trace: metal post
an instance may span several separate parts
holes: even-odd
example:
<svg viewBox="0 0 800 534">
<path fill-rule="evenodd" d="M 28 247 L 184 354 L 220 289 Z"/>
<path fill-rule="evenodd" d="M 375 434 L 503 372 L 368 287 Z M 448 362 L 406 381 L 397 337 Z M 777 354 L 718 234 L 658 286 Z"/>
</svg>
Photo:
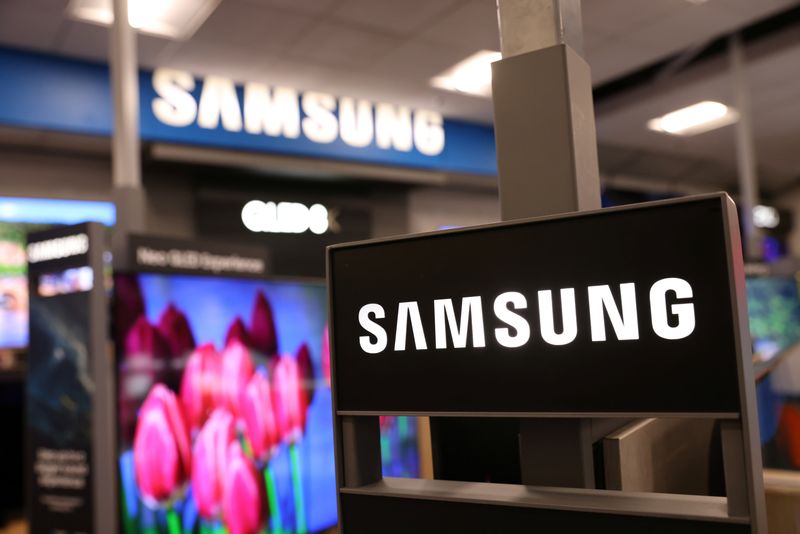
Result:
<svg viewBox="0 0 800 534">
<path fill-rule="evenodd" d="M 498 14 L 503 59 L 493 65 L 493 92 L 502 218 L 506 220 L 565 212 L 600 208 L 600 186 L 590 68 L 580 55 L 583 43 L 580 0 L 498 0 Z M 521 420 L 519 439 L 521 478 L 523 484 L 580 487 L 595 487 L 592 444 L 592 421 L 584 419 Z"/>
<path fill-rule="evenodd" d="M 600 187 L 590 69 L 578 52 L 582 47 L 582 29 L 579 0 L 498 0 L 498 14 L 503 59 L 493 64 L 493 96 L 502 216 L 504 220 L 600 208 Z"/>
<path fill-rule="evenodd" d="M 114 20 L 110 33 L 110 65 L 114 112 L 114 123 L 112 139 L 112 170 L 113 198 L 117 207 L 117 222 L 112 241 L 112 248 L 117 266 L 121 266 L 126 264 L 126 240 L 129 233 L 143 231 L 145 226 L 145 196 L 142 188 L 141 171 L 141 158 L 139 134 L 139 97 L 136 34 L 128 20 L 128 0 L 113 0 Z"/>
<path fill-rule="evenodd" d="M 753 209 L 758 203 L 759 194 L 758 189 L 757 163 L 753 130 L 751 104 L 746 72 L 746 61 L 740 36 L 736 34 L 729 38 L 729 53 L 735 106 L 739 113 L 739 119 L 735 127 L 737 163 L 739 182 L 739 199 L 740 213 L 743 235 L 743 243 L 744 255 L 747 260 L 761 260 L 761 237 L 753 222 Z"/>
</svg>

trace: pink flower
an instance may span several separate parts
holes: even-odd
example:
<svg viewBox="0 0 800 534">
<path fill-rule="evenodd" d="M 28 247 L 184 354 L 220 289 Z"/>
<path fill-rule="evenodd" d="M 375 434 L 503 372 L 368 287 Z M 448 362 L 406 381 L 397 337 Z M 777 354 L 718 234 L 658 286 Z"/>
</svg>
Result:
<svg viewBox="0 0 800 534">
<path fill-rule="evenodd" d="M 234 341 L 222 352 L 222 400 L 226 408 L 237 418 L 240 414 L 240 408 L 241 394 L 255 371 L 248 348 L 238 341 Z"/>
<path fill-rule="evenodd" d="M 195 348 L 195 340 L 188 320 L 184 313 L 177 308 L 173 304 L 169 304 L 162 314 L 159 320 L 158 329 L 168 344 L 172 356 L 182 356 L 188 353 Z"/>
<path fill-rule="evenodd" d="M 189 435 L 174 393 L 162 384 L 156 384 L 149 393 L 140 410 L 134 438 L 133 451 L 136 478 L 139 489 L 146 500 L 152 505 L 169 499 L 179 490 L 188 478 L 191 471 L 191 456 Z"/>
<path fill-rule="evenodd" d="M 253 343 L 250 335 L 244 323 L 240 317 L 237 317 L 233 323 L 230 326 L 227 332 L 226 337 L 225 346 L 230 345 L 232 342 L 237 341 L 249 347 L 253 347 Z"/>
<path fill-rule="evenodd" d="M 278 349 L 278 343 L 272 308 L 267 298 L 262 291 L 258 291 L 252 312 L 250 336 L 255 349 L 268 356 L 273 356 L 277 355 Z"/>
<path fill-rule="evenodd" d="M 244 421 L 246 435 L 256 458 L 262 461 L 268 461 L 280 441 L 280 435 L 273 407 L 271 386 L 265 369 L 260 368 L 252 377 L 242 393 L 241 404 L 241 415 Z"/>
<path fill-rule="evenodd" d="M 326 325 L 324 329 L 322 341 L 321 356 L 323 376 L 329 386 L 331 383 L 331 365 L 330 346 L 328 325 Z"/>
<path fill-rule="evenodd" d="M 202 426 L 214 408 L 221 402 L 222 374 L 222 360 L 211 343 L 199 347 L 190 355 L 183 373 L 180 389 L 181 402 L 191 429 L 195 430 Z"/>
<path fill-rule="evenodd" d="M 298 349 L 296 355 L 296 360 L 298 365 L 301 378 L 301 383 L 309 403 L 309 405 L 312 401 L 314 396 L 316 383 L 315 378 L 312 359 L 311 360 L 310 350 L 307 343 L 302 343 Z"/>
<path fill-rule="evenodd" d="M 193 449 L 193 466 L 191 478 L 194 498 L 197 504 L 199 513 L 203 518 L 212 519 L 220 515 L 223 496 L 224 477 L 227 469 L 227 455 L 229 445 L 235 441 L 235 423 L 232 415 L 224 409 L 220 408 L 213 412 L 198 434 Z"/>
<path fill-rule="evenodd" d="M 238 442 L 235 441 L 229 445 L 223 492 L 223 518 L 229 534 L 257 534 L 263 528 L 269 512 L 264 487 L 258 472 L 252 462 L 244 455 Z"/>
<path fill-rule="evenodd" d="M 170 355 L 170 349 L 169 345 L 160 332 L 152 325 L 149 322 L 145 316 L 140 316 L 133 325 L 126 335 L 124 345 L 126 358 L 137 357 L 143 357 L 164 359 Z"/>
<path fill-rule="evenodd" d="M 305 426 L 308 404 L 308 397 L 302 385 L 302 379 L 299 366 L 295 360 L 288 356 L 281 356 L 274 365 L 273 374 L 273 403 L 280 433 L 283 439 L 290 443 L 296 443 L 302 435 Z"/>
</svg>

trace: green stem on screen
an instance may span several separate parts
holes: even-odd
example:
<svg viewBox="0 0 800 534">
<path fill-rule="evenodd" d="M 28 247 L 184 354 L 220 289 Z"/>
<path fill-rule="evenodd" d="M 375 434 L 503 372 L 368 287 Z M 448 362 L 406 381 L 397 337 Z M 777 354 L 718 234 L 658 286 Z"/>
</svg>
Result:
<svg viewBox="0 0 800 534">
<path fill-rule="evenodd" d="M 291 468 L 293 490 L 295 503 L 296 529 L 297 534 L 306 534 L 307 532 L 303 491 L 302 484 L 302 475 L 299 455 L 296 444 L 292 443 L 289 447 L 291 462 Z"/>
<path fill-rule="evenodd" d="M 177 514 L 173 508 L 169 508 L 167 511 L 167 520 L 168 530 L 169 534 L 182 534 L 181 522 Z"/>
<path fill-rule="evenodd" d="M 272 525 L 274 534 L 283 534 L 283 529 L 281 513 L 277 497 L 277 487 L 274 474 L 268 463 L 263 472 L 267 493 L 270 510 L 270 514 L 274 525 Z"/>
<path fill-rule="evenodd" d="M 135 534 L 137 529 L 135 523 L 134 518 L 129 515 L 130 512 L 127 508 L 127 501 L 124 483 L 120 485 L 121 491 L 121 500 L 123 509 L 124 527 L 125 534 Z"/>
</svg>

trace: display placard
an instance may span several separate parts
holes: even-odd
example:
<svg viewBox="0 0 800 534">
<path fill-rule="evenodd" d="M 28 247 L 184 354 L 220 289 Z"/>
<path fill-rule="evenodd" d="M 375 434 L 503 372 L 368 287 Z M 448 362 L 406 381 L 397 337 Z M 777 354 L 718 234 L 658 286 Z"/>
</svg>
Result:
<svg viewBox="0 0 800 534">
<path fill-rule="evenodd" d="M 342 412 L 386 412 L 542 414 L 712 414 L 733 416 L 740 411 L 739 370 L 743 357 L 737 316 L 744 301 L 738 301 L 734 283 L 743 284 L 731 263 L 730 236 L 736 225 L 733 203 L 723 194 L 684 201 L 648 205 L 333 247 L 329 248 L 329 271 L 336 368 L 344 371 L 337 375 L 337 407 Z"/>
<path fill-rule="evenodd" d="M 113 522 L 115 481 L 110 446 L 113 441 L 113 430 L 108 423 L 112 404 L 110 362 L 107 352 L 107 311 L 105 293 L 103 254 L 106 242 L 104 228 L 97 222 L 37 232 L 29 235 L 27 249 L 30 295 L 30 320 L 29 369 L 26 387 L 30 530 L 32 534 L 112 532 L 115 528 Z"/>
</svg>

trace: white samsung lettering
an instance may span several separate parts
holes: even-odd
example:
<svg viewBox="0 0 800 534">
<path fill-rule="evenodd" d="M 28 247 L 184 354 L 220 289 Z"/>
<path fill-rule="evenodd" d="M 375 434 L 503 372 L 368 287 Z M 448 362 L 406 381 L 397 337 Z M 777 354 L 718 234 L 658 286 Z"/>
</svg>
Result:
<svg viewBox="0 0 800 534">
<path fill-rule="evenodd" d="M 530 327 L 527 321 L 520 315 L 510 310 L 509 305 L 513 306 L 513 310 L 527 309 L 527 301 L 524 295 L 518 292 L 506 292 L 499 295 L 494 302 L 494 310 L 495 316 L 516 331 L 514 335 L 510 334 L 510 329 L 506 327 L 495 329 L 495 337 L 498 343 L 503 346 L 509 348 L 516 348 L 524 345 L 530 340 Z"/>
<path fill-rule="evenodd" d="M 297 105 L 298 95 L 295 90 L 282 87 L 277 87 L 271 90 L 265 84 L 257 83 L 247 83 L 244 89 L 244 119 L 245 131 L 252 134 L 265 134 L 273 137 L 282 136 L 288 138 L 296 138 L 300 136 L 300 113 Z"/>
<path fill-rule="evenodd" d="M 577 326 L 575 296 L 575 292 L 574 288 L 565 288 L 560 290 L 560 296 L 562 316 L 562 329 L 561 333 L 555 333 L 555 326 L 553 306 L 552 291 L 548 290 L 543 290 L 538 292 L 538 299 L 540 319 L 540 328 L 542 337 L 544 341 L 552 345 L 559 346 L 571 343 L 577 337 Z"/>
<path fill-rule="evenodd" d="M 364 330 L 371 334 L 375 339 L 374 343 L 370 336 L 360 336 L 359 341 L 361 348 L 365 353 L 372 354 L 377 354 L 383 351 L 387 345 L 387 335 L 385 329 L 371 319 L 371 315 L 377 319 L 381 319 L 385 318 L 385 312 L 382 306 L 378 304 L 367 304 L 360 309 L 359 316 L 359 323 Z"/>
<path fill-rule="evenodd" d="M 413 146 L 413 133 L 411 111 L 409 108 L 401 106 L 397 107 L 390 104 L 380 103 L 376 107 L 376 116 L 375 120 L 376 126 L 376 143 L 379 148 L 386 149 L 393 148 L 400 151 L 407 152 L 412 150 Z"/>
<path fill-rule="evenodd" d="M 410 320 L 416 350 L 427 350 L 427 345 L 418 304 L 417 302 L 412 301 L 398 303 L 398 310 L 394 350 L 398 351 L 406 350 L 407 325 Z"/>
<path fill-rule="evenodd" d="M 639 340 L 640 336 L 635 283 L 621 283 L 618 303 L 611 285 L 596 285 L 585 288 L 585 301 L 588 305 L 589 330 L 585 335 L 594 343 L 608 343 L 609 339 L 620 341 Z M 453 298 L 437 299 L 432 301 L 434 345 L 436 349 L 486 348 L 483 302 L 481 295 L 461 298 L 460 307 L 455 304 Z M 688 281 L 674 276 L 656 281 L 651 285 L 648 295 L 652 329 L 657 336 L 666 340 L 679 340 L 689 337 L 696 329 L 696 319 L 692 288 Z M 558 304 L 554 303 L 553 290 L 537 291 L 539 329 L 543 342 L 552 346 L 564 346 L 573 343 L 579 336 L 578 310 L 575 287 L 559 289 Z M 528 299 L 523 293 L 508 290 L 496 296 L 492 302 L 492 312 L 501 325 L 493 329 L 495 343 L 503 348 L 520 348 L 530 343 L 532 336 L 531 323 L 520 311 L 528 309 Z M 400 353 L 409 350 L 409 324 L 414 350 L 425 351 L 428 347 L 419 301 L 397 303 L 393 350 Z M 361 307 L 358 317 L 361 327 L 369 334 L 358 338 L 363 351 L 369 354 L 377 354 L 387 349 L 389 333 L 374 320 L 386 318 L 385 308 L 372 302 Z M 556 316 L 560 316 L 560 332 L 556 331 Z M 606 320 L 611 324 L 612 334 L 606 332 Z M 668 304 L 668 297 L 672 296 L 677 302 Z"/>
<path fill-rule="evenodd" d="M 189 73 L 171 69 L 157 69 L 153 74 L 153 88 L 159 96 L 152 101 L 152 110 L 157 119 L 163 123 L 175 127 L 183 127 L 188 126 L 194 122 L 197 116 L 197 104 L 191 93 L 195 87 L 195 80 Z"/>
<path fill-rule="evenodd" d="M 667 292 L 674 292 L 677 299 L 689 299 L 693 297 L 692 287 L 684 280 L 677 278 L 667 278 L 658 281 L 651 287 L 650 298 L 652 325 L 654 332 L 663 339 L 674 340 L 686 338 L 694 331 L 695 323 L 694 305 L 690 301 L 671 305 L 669 309 L 677 318 L 677 323 L 674 327 L 668 323 L 666 297 Z"/>
<path fill-rule="evenodd" d="M 305 136 L 312 141 L 317 143 L 324 144 L 331 143 L 337 139 L 338 133 L 338 124 L 334 112 L 336 108 L 336 100 L 334 96 L 326 93 L 312 92 L 308 91 L 302 97 L 302 109 L 306 116 L 302 121 L 302 129 Z"/>
<path fill-rule="evenodd" d="M 621 313 L 616 303 L 609 285 L 592 286 L 588 288 L 589 307 L 591 326 L 592 341 L 606 341 L 605 317 L 607 313 L 618 340 L 635 340 L 639 338 L 637 310 L 635 291 L 635 285 L 631 283 L 620 284 L 621 303 Z"/>
<path fill-rule="evenodd" d="M 454 348 L 463 348 L 467 347 L 468 333 L 472 331 L 472 347 L 485 347 L 485 340 L 481 296 L 463 297 L 461 304 L 460 320 L 456 321 L 453 299 L 442 299 L 434 300 L 435 334 L 435 345 L 437 349 L 447 349 L 447 330 L 449 329 Z"/>
<path fill-rule="evenodd" d="M 372 106 L 370 102 L 363 100 L 355 101 L 353 98 L 345 97 L 339 101 L 339 115 L 340 135 L 343 141 L 347 144 L 354 147 L 365 147 L 371 144 L 373 139 L 373 121 Z"/>
<path fill-rule="evenodd" d="M 55 238 L 43 241 L 31 243 L 27 246 L 27 255 L 29 263 L 36 263 L 66 258 L 86 254 L 89 249 L 89 239 L 87 234 L 82 233 L 75 235 Z"/>
<path fill-rule="evenodd" d="M 199 98 L 195 96 L 196 80 L 189 72 L 165 68 L 155 70 L 152 77 L 153 88 L 157 96 L 151 102 L 152 113 L 159 122 L 172 127 L 184 127 L 196 124 L 203 129 L 216 129 L 220 127 L 225 131 L 294 139 L 304 136 L 314 143 L 329 144 L 339 139 L 350 147 L 359 148 L 374 146 L 382 150 L 409 152 L 416 147 L 417 151 L 424 156 L 437 156 L 445 149 L 444 119 L 440 113 L 429 110 L 412 110 L 406 107 L 347 97 L 337 98 L 330 94 L 311 91 L 301 93 L 286 87 L 270 87 L 263 83 L 249 82 L 244 84 L 241 98 L 234 81 L 223 77 L 208 76 L 202 80 Z"/>
<path fill-rule="evenodd" d="M 221 119 L 223 128 L 228 131 L 237 132 L 242 130 L 242 115 L 235 85 L 230 79 L 214 76 L 207 76 L 204 81 L 199 102 L 197 123 L 201 128 L 212 129 L 217 128 Z"/>
</svg>

